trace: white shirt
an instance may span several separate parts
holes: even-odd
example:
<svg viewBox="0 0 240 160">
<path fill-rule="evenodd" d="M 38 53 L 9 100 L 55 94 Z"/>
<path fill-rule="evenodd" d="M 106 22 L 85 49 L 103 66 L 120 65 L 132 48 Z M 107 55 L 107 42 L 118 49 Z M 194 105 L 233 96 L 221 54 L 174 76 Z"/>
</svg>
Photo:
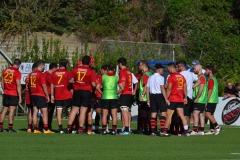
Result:
<svg viewBox="0 0 240 160">
<path fill-rule="evenodd" d="M 187 70 L 188 72 L 189 70 L 190 74 L 191 72 L 194 80 L 195 81 L 199 80 L 198 79 L 198 75 L 193 72 L 192 73 L 191 70 L 191 68 Z M 206 70 L 202 69 L 202 73 L 205 74 Z"/>
<path fill-rule="evenodd" d="M 179 73 L 182 75 L 183 75 L 186 80 L 187 90 L 187 94 L 188 92 L 187 96 L 192 99 L 193 89 L 192 88 L 194 80 L 194 76 L 193 76 L 192 72 L 187 71 L 183 71 Z"/>
<path fill-rule="evenodd" d="M 154 73 L 148 80 L 147 85 L 148 88 L 149 86 L 149 92 L 152 94 L 158 94 L 162 93 L 161 90 L 160 86 L 164 85 L 164 77 L 162 76 L 158 73 Z"/>
<path fill-rule="evenodd" d="M 134 90 L 133 85 L 137 83 L 138 83 L 138 81 L 134 74 L 132 72 L 132 92 Z"/>
</svg>

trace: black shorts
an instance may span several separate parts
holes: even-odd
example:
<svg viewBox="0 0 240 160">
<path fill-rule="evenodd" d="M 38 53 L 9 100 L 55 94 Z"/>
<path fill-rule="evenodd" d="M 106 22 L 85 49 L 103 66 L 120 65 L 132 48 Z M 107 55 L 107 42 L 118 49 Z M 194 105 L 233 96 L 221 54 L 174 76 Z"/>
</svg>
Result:
<svg viewBox="0 0 240 160">
<path fill-rule="evenodd" d="M 68 108 L 72 106 L 72 99 L 68 99 L 64 100 L 55 100 L 54 102 L 56 107 L 59 108 L 64 108 L 62 107 Z"/>
<path fill-rule="evenodd" d="M 92 99 L 91 104 L 91 108 L 95 109 L 100 108 L 101 108 L 101 99 L 99 98 L 95 99 Z"/>
<path fill-rule="evenodd" d="M 122 106 L 126 106 L 130 108 L 131 108 L 133 101 L 132 95 L 130 94 L 122 94 L 120 97 L 119 102 L 120 100 L 120 108 Z"/>
<path fill-rule="evenodd" d="M 165 112 L 167 111 L 166 102 L 162 94 L 150 94 L 150 108 L 151 112 L 158 112 L 160 109 L 160 112 Z"/>
<path fill-rule="evenodd" d="M 118 99 L 102 99 L 101 102 L 102 109 L 115 109 L 119 108 Z"/>
<path fill-rule="evenodd" d="M 40 96 L 32 95 L 31 98 L 32 105 L 33 107 L 37 107 L 38 109 L 43 108 L 47 108 L 48 106 L 47 100 L 46 97 L 42 96 Z"/>
<path fill-rule="evenodd" d="M 205 110 L 205 104 L 199 103 L 194 103 L 194 110 L 197 110 L 201 112 L 202 114 Z"/>
<path fill-rule="evenodd" d="M 193 100 L 188 97 L 187 96 L 187 101 L 188 101 L 186 105 L 184 107 L 184 116 L 186 116 L 190 117 L 192 112 L 193 112 Z"/>
<path fill-rule="evenodd" d="M 174 110 L 177 108 L 184 108 L 184 103 L 182 102 L 170 102 L 170 106 L 167 107 L 167 109 Z"/>
<path fill-rule="evenodd" d="M 205 109 L 206 112 L 211 112 L 209 113 L 214 114 L 217 104 L 218 103 L 208 103 Z"/>
<path fill-rule="evenodd" d="M 139 103 L 139 107 L 138 116 L 141 118 L 145 118 L 149 120 L 151 116 L 151 111 L 149 105 L 148 106 L 147 102 L 142 101 Z"/>
<path fill-rule="evenodd" d="M 4 95 L 3 96 L 3 106 L 6 107 L 13 106 L 17 106 L 19 102 L 19 96 Z"/>
<path fill-rule="evenodd" d="M 84 90 L 74 90 L 73 95 L 72 106 L 83 107 L 90 107 L 92 102 L 92 93 L 90 91 Z"/>
<path fill-rule="evenodd" d="M 26 104 L 27 108 L 32 109 L 33 108 L 32 104 Z"/>
</svg>

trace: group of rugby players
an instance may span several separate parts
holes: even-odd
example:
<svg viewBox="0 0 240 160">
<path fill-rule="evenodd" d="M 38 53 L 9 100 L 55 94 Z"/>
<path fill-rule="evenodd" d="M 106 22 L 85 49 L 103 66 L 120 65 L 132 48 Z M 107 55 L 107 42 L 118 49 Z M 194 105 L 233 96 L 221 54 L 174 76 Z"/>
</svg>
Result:
<svg viewBox="0 0 240 160">
<path fill-rule="evenodd" d="M 137 129 L 138 133 L 143 133 L 151 135 L 169 136 L 169 127 L 173 127 L 176 131 L 176 126 L 171 125 L 172 115 L 176 111 L 175 117 L 181 121 L 180 133 L 185 136 L 194 135 L 204 135 L 204 117 L 206 116 L 210 121 L 210 130 L 209 134 L 219 134 L 221 130 L 213 116 L 218 100 L 218 83 L 216 77 L 214 76 L 215 70 L 212 65 L 207 66 L 205 75 L 203 74 L 201 65 L 197 64 L 194 68 L 194 73 L 186 70 L 186 64 L 183 60 L 176 63 L 169 63 L 166 68 L 170 73 L 165 84 L 164 76 L 162 76 L 165 66 L 157 63 L 154 67 L 154 74 L 149 68 L 147 61 L 143 60 L 139 62 L 139 74 L 135 75 L 126 67 L 128 61 L 123 57 L 118 59 L 119 74 L 116 74 L 116 66 L 112 64 L 102 66 L 98 75 L 93 67 L 94 60 L 89 56 L 84 56 L 72 71 L 68 71 L 68 60 L 64 59 L 60 60 L 58 65 L 54 63 L 50 63 L 49 70 L 43 73 L 45 65 L 43 61 L 40 60 L 33 64 L 32 71 L 26 78 L 26 104 L 28 108 L 28 128 L 27 132 L 40 133 L 54 133 L 52 129 L 51 123 L 55 108 L 59 127 L 59 133 L 95 134 L 98 129 L 99 121 L 102 120 L 102 128 L 99 134 L 104 135 L 108 134 L 117 135 L 117 115 L 120 110 L 123 128 L 119 135 L 127 135 L 131 133 L 130 125 L 131 123 L 131 107 L 133 103 L 133 97 L 136 97 L 138 106 L 138 120 Z M 3 104 L 3 108 L 0 119 L 0 132 L 3 132 L 3 124 L 7 111 L 9 110 L 9 119 L 8 132 L 16 132 L 13 128 L 14 113 L 18 104 L 22 102 L 21 89 L 21 74 L 18 70 L 21 64 L 20 59 L 15 59 L 13 65 L 2 72 L 2 87 L 4 91 Z M 70 108 L 67 130 L 64 130 L 62 123 L 62 113 L 64 108 Z M 96 110 L 95 126 L 96 132 L 92 130 L 93 121 L 92 116 L 94 109 Z M 189 132 L 190 118 L 193 114 L 194 125 L 191 132 Z M 110 133 L 108 127 L 110 114 L 112 121 L 112 128 Z M 41 111 L 40 121 L 38 126 L 38 112 Z M 160 122 L 159 130 L 157 130 L 157 123 Z"/>
</svg>

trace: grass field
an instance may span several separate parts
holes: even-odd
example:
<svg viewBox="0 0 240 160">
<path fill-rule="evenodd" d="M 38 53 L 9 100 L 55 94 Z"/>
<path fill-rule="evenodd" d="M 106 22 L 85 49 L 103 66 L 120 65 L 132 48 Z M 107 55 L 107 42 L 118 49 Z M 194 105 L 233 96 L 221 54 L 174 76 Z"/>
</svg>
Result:
<svg viewBox="0 0 240 160">
<path fill-rule="evenodd" d="M 57 160 L 62 159 L 70 159 L 68 160 L 81 159 L 108 160 L 119 159 L 126 160 L 131 159 L 135 160 L 142 159 L 146 159 L 151 160 L 156 159 L 172 159 L 176 160 L 181 159 L 216 159 L 220 160 L 227 159 L 240 159 L 240 127 L 235 127 L 223 126 L 223 129 L 220 135 L 216 136 L 200 136 L 180 137 L 176 136 L 166 137 L 154 137 L 143 135 L 132 134 L 128 136 L 119 136 L 121 135 L 114 136 L 108 135 L 104 136 L 96 135 L 69 135 L 53 134 L 49 135 L 43 134 L 31 134 L 21 130 L 26 127 L 26 119 L 20 117 L 16 117 L 14 128 L 20 132 L 16 133 L 8 133 L 6 132 L 0 133 L 0 160 L 24 159 L 28 160 L 45 159 Z M 54 119 L 54 128 L 58 128 Z M 7 126 L 7 120 L 4 125 Z"/>
</svg>

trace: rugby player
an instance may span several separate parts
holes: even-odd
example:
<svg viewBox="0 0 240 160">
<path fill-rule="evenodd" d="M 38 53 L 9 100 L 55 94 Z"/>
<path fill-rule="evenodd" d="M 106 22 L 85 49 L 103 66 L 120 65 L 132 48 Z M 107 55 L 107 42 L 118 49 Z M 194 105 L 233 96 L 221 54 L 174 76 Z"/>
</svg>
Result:
<svg viewBox="0 0 240 160">
<path fill-rule="evenodd" d="M 27 132 L 30 133 L 33 131 L 33 106 L 32 106 L 30 93 L 29 86 L 29 75 L 28 75 L 25 80 L 26 89 L 25 90 L 25 99 L 26 105 L 28 109 L 28 119 L 27 117 L 28 123 L 28 127 Z M 35 70 L 36 66 L 36 64 L 35 62 L 32 66 L 32 71 Z"/>
<path fill-rule="evenodd" d="M 69 81 L 72 77 L 71 71 L 67 70 L 68 64 L 68 60 L 66 59 L 60 59 L 59 64 L 59 69 L 58 69 L 52 73 L 53 84 L 51 88 L 51 102 L 54 103 L 57 109 L 57 120 L 60 134 L 63 134 L 64 132 L 62 122 L 62 112 L 63 108 L 68 108 L 72 106 L 72 94 L 69 87 Z"/>
<path fill-rule="evenodd" d="M 79 66 L 73 69 L 72 73 L 74 77 L 69 81 L 74 84 L 73 85 L 74 90 L 73 95 L 72 106 L 73 106 L 70 114 L 68 123 L 67 132 L 70 133 L 72 128 L 72 124 L 74 120 L 77 113 L 80 112 L 79 121 L 79 126 L 78 131 L 79 135 L 84 133 L 83 127 L 86 119 L 87 112 L 91 104 L 92 98 L 92 87 L 96 87 L 96 75 L 93 69 L 89 67 L 90 61 L 91 60 L 90 56 L 84 56 L 82 59 L 82 66 Z"/>
<path fill-rule="evenodd" d="M 95 108 L 96 108 L 95 124 L 95 132 L 98 132 L 100 123 L 99 124 L 101 117 L 102 110 L 101 107 L 101 102 L 102 94 L 97 90 L 95 90 L 96 100 Z M 106 65 L 102 65 L 100 70 L 100 74 L 98 76 L 97 74 L 96 82 L 97 86 L 98 84 L 101 85 L 102 83 L 102 75 L 106 74 L 107 72 L 108 66 Z"/>
<path fill-rule="evenodd" d="M 194 78 L 192 73 L 186 70 L 186 62 L 184 61 L 178 61 L 176 64 L 181 75 L 183 75 L 186 81 L 187 89 L 187 103 L 184 107 L 184 116 L 186 117 L 188 124 L 189 126 L 190 124 L 190 117 L 193 110 L 193 102 L 192 97 L 193 91 L 192 87 L 194 82 Z"/>
<path fill-rule="evenodd" d="M 146 60 L 142 60 L 141 62 L 140 60 L 139 67 L 142 72 L 142 75 L 139 84 L 139 109 L 140 107 L 138 116 L 140 117 L 140 125 L 144 132 L 144 134 L 149 134 L 150 128 L 150 118 L 151 114 L 150 112 L 150 108 L 147 103 L 147 97 L 146 86 L 149 78 L 152 74 L 153 73 L 149 71 L 148 62 Z M 141 134 L 141 131 L 140 132 Z"/>
<path fill-rule="evenodd" d="M 168 101 L 167 102 L 167 116 L 164 131 L 165 132 L 161 133 L 161 136 L 170 136 L 167 132 L 169 126 L 171 122 L 171 118 L 174 111 L 176 110 L 178 114 L 182 121 L 184 128 L 184 134 L 185 136 L 189 136 L 189 133 L 187 121 L 184 115 L 183 107 L 187 102 L 187 90 L 186 81 L 183 75 L 182 75 L 178 72 L 177 71 L 176 65 L 173 63 L 169 63 L 167 66 L 167 68 L 170 74 L 169 78 L 168 76 L 167 97 Z"/>
<path fill-rule="evenodd" d="M 18 70 L 21 64 L 21 60 L 19 59 L 15 59 L 12 66 L 8 68 L 5 69 L 2 74 L 2 88 L 4 92 L 3 95 L 3 107 L 0 118 L 0 132 L 3 132 L 3 125 L 5 118 L 5 116 L 9 109 L 8 124 L 8 132 L 16 132 L 13 128 L 14 119 L 14 115 L 17 105 L 21 103 L 22 101 L 21 90 L 22 92 L 21 83 L 21 74 L 19 70 Z"/>
<path fill-rule="evenodd" d="M 109 65 L 107 74 L 102 75 L 102 84 L 98 83 L 96 88 L 98 91 L 98 92 L 102 94 L 101 104 L 102 108 L 102 130 L 101 134 L 104 135 L 108 134 L 107 133 L 106 128 L 107 130 L 107 122 L 108 112 L 111 111 L 112 123 L 112 129 L 111 133 L 112 135 L 116 135 L 117 133 L 117 118 L 118 104 L 118 100 L 117 89 L 118 81 L 119 77 L 114 74 L 115 68 L 115 66 L 113 65 Z M 100 89 L 103 88 L 103 91 Z"/>
<path fill-rule="evenodd" d="M 163 68 L 166 68 L 160 64 L 157 64 L 153 67 L 155 68 L 155 72 L 149 79 L 147 85 L 147 92 L 146 90 L 147 96 L 147 102 L 150 107 L 151 113 L 151 117 L 150 121 L 151 127 L 151 135 L 154 136 L 156 135 L 157 121 L 157 114 L 160 109 L 161 116 L 160 117 L 160 133 L 162 133 L 164 132 L 166 117 L 166 110 L 167 112 L 166 102 L 169 103 L 168 99 L 166 97 L 166 93 L 164 85 L 164 77 L 160 75 L 163 74 Z"/>
<path fill-rule="evenodd" d="M 125 127 L 124 131 L 119 134 L 123 135 L 129 135 L 129 125 L 130 127 L 129 120 L 129 109 L 131 108 L 132 102 L 132 73 L 127 69 L 126 64 L 127 66 L 127 62 L 126 58 L 122 57 L 118 59 L 118 64 L 120 69 L 119 76 L 119 82 L 118 80 L 119 88 L 118 94 L 120 97 L 120 108 L 122 112 L 122 115 Z"/>
<path fill-rule="evenodd" d="M 204 122 L 205 124 L 204 117 L 205 106 L 207 103 L 207 81 L 205 76 L 203 75 L 202 70 L 202 66 L 200 65 L 196 65 L 194 68 L 194 73 L 198 75 L 198 79 L 196 83 L 193 86 L 194 92 L 193 90 L 194 108 L 193 115 L 194 121 L 194 125 L 192 130 L 191 135 L 204 135 Z M 199 119 L 200 121 L 200 126 L 198 129 L 199 123 Z"/>
<path fill-rule="evenodd" d="M 38 129 L 37 122 L 37 118 L 38 110 L 41 110 L 43 122 L 43 133 L 55 133 L 48 129 L 48 106 L 47 104 L 50 100 L 46 84 L 46 79 L 44 73 L 41 73 L 44 71 L 45 65 L 44 61 L 40 60 L 36 62 L 36 69 L 32 71 L 29 75 L 29 87 L 31 96 L 31 100 L 33 107 L 33 119 L 34 129 L 34 133 L 41 133 Z"/>
<path fill-rule="evenodd" d="M 53 84 L 52 78 L 52 74 L 58 67 L 56 63 L 50 63 L 49 68 L 49 70 L 45 72 L 44 73 L 46 80 L 46 84 L 49 96 L 50 100 L 51 98 L 51 88 Z M 51 129 L 52 129 L 52 121 L 55 108 L 54 102 L 53 104 L 51 101 L 51 99 L 48 103 L 48 128 Z M 43 128 L 42 116 L 41 118 L 40 116 L 39 128 Z"/>
<path fill-rule="evenodd" d="M 208 82 L 208 88 L 207 101 L 207 105 L 205 109 L 206 119 L 207 117 L 210 121 L 210 132 L 206 133 L 209 134 L 213 134 L 218 135 L 220 133 L 221 129 L 221 128 L 216 121 L 214 117 L 214 113 L 218 102 L 218 82 L 214 74 L 215 74 L 216 71 L 213 65 L 210 65 L 206 66 L 206 72 L 205 74 L 209 77 Z"/>
</svg>

